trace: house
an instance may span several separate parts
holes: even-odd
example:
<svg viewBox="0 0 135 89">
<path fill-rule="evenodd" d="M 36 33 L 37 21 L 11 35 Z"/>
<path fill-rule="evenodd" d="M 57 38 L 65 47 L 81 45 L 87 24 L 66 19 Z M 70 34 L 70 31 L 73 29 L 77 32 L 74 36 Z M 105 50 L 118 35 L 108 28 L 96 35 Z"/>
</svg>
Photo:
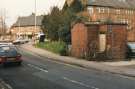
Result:
<svg viewBox="0 0 135 89">
<path fill-rule="evenodd" d="M 118 23 L 111 23 L 87 22 L 77 22 L 73 27 L 71 31 L 71 36 L 72 44 L 71 55 L 76 57 L 83 58 L 98 59 L 98 57 L 101 61 L 102 57 L 104 59 L 112 59 L 116 61 L 116 60 L 118 61 L 122 60 L 126 58 L 127 46 L 126 47 L 127 41 L 127 31 L 126 24 Z"/>
<path fill-rule="evenodd" d="M 25 38 L 31 39 L 35 37 L 41 32 L 42 32 L 42 29 L 41 28 L 43 16 L 37 16 L 36 19 L 36 29 L 35 26 L 35 14 L 32 14 L 32 15 L 24 17 L 19 17 L 17 20 L 12 26 L 10 30 L 12 34 L 12 38 L 15 39 L 20 38 L 18 37 Z"/>
<path fill-rule="evenodd" d="M 89 21 L 93 21 L 106 22 L 123 23 L 124 23 L 128 24 L 127 28 L 128 32 L 127 37 L 128 41 L 135 41 L 135 3 L 134 5 L 135 1 L 135 0 L 81 0 L 83 5 L 84 5 L 85 9 L 82 13 L 83 13 L 83 15 L 88 17 Z M 65 0 L 70 4 L 74 1 L 72 0 Z"/>
</svg>

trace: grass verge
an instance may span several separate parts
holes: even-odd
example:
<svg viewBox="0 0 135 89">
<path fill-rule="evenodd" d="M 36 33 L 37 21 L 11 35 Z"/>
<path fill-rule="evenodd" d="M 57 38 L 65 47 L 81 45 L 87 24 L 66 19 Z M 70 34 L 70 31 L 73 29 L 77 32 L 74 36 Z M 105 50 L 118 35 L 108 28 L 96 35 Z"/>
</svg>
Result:
<svg viewBox="0 0 135 89">
<path fill-rule="evenodd" d="M 45 49 L 54 53 L 59 54 L 63 56 L 66 56 L 67 54 L 67 46 L 64 42 L 58 41 L 54 41 L 56 42 L 50 42 L 38 43 L 37 42 L 36 47 L 40 48 Z"/>
</svg>

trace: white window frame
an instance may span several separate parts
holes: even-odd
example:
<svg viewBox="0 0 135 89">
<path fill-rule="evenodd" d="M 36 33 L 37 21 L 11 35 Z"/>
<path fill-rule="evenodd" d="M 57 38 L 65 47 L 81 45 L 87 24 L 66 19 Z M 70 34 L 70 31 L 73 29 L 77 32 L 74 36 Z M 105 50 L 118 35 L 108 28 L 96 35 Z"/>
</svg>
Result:
<svg viewBox="0 0 135 89">
<path fill-rule="evenodd" d="M 121 10 L 120 9 L 116 9 L 116 13 L 119 14 L 121 13 Z"/>
<path fill-rule="evenodd" d="M 87 8 L 90 15 L 94 13 L 94 8 L 93 7 L 89 7 Z"/>
<path fill-rule="evenodd" d="M 98 7 L 98 12 L 101 13 L 105 13 L 105 8 L 102 7 Z"/>
</svg>

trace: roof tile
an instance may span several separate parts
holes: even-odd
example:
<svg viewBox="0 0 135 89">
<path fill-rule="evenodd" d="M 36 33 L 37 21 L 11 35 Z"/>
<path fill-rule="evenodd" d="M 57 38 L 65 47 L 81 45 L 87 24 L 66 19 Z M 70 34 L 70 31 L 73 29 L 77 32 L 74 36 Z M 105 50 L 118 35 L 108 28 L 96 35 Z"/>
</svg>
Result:
<svg viewBox="0 0 135 89">
<path fill-rule="evenodd" d="M 116 8 L 124 8 L 131 9 L 135 9 L 135 0 L 88 0 L 88 5 L 102 6 L 104 6 Z"/>
<path fill-rule="evenodd" d="M 32 15 L 25 17 L 19 17 L 15 24 L 14 23 L 12 27 L 25 26 L 34 26 L 35 24 L 35 15 L 32 14 Z M 43 16 L 37 16 L 37 24 L 39 27 L 42 23 Z"/>
</svg>

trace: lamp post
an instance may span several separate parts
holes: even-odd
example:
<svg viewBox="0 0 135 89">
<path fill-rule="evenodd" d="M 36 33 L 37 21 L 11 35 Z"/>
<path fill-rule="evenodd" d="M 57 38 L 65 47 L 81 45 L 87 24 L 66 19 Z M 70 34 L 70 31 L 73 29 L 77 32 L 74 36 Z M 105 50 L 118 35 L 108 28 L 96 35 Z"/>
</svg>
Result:
<svg viewBox="0 0 135 89">
<path fill-rule="evenodd" d="M 34 32 L 33 36 L 34 40 L 34 44 L 36 44 L 35 32 L 36 32 L 37 22 L 37 16 L 36 18 L 37 10 L 37 1 L 35 0 L 35 25 L 34 29 L 35 31 L 32 31 Z"/>
<path fill-rule="evenodd" d="M 37 20 L 36 16 L 37 10 L 37 3 L 36 5 L 37 1 L 35 0 L 35 29 L 36 31 Z"/>
</svg>

